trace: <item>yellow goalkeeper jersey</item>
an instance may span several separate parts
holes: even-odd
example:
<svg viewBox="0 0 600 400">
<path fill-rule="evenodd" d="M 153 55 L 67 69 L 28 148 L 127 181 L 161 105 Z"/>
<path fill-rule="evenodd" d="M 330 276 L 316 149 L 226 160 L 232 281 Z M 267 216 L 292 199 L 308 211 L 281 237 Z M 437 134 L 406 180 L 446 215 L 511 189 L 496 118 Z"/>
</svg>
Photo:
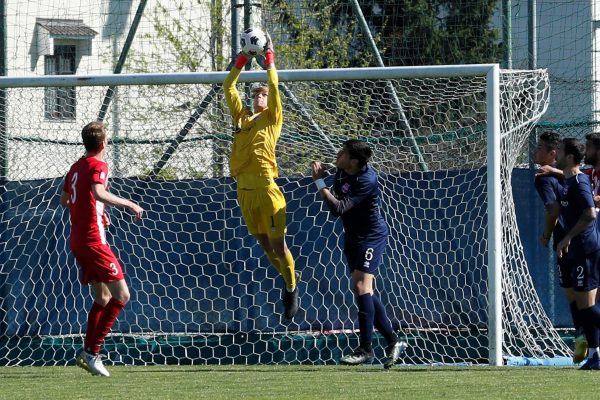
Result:
<svg viewBox="0 0 600 400">
<path fill-rule="evenodd" d="M 230 174 L 238 180 L 238 185 L 252 187 L 268 186 L 278 174 L 275 150 L 276 144 L 280 137 L 283 121 L 283 115 L 280 95 L 278 87 L 278 78 L 277 71 L 273 68 L 267 70 L 269 91 L 267 102 L 267 108 L 261 112 L 254 114 L 243 105 L 236 86 L 241 70 L 233 67 L 224 82 L 224 92 L 233 120 L 235 132 L 233 136 L 233 144 L 230 159 Z"/>
</svg>

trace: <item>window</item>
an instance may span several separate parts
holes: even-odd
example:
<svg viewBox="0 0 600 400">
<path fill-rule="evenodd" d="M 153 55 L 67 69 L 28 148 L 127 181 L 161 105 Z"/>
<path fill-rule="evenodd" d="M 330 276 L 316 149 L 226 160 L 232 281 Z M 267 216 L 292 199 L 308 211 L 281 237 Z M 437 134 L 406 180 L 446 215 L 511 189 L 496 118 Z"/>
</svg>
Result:
<svg viewBox="0 0 600 400">
<path fill-rule="evenodd" d="M 45 99 L 44 103 L 45 109 L 45 118 L 52 120 L 74 120 L 76 117 L 76 92 L 75 87 L 49 87 L 45 89 Z M 45 56 L 44 70 L 45 75 L 66 75 L 75 74 L 76 70 L 76 46 L 72 45 L 56 45 L 54 49 L 54 54 Z"/>
</svg>

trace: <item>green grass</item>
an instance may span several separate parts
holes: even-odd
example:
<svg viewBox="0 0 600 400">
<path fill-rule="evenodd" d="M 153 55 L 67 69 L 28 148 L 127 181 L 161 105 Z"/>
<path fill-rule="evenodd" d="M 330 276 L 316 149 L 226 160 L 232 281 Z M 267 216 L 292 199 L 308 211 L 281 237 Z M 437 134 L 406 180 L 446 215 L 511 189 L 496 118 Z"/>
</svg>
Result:
<svg viewBox="0 0 600 400">
<path fill-rule="evenodd" d="M 121 399 L 125 400 L 146 399 L 294 399 L 445 399 L 551 399 L 594 398 L 597 394 L 596 382 L 600 381 L 600 372 L 578 371 L 574 368 L 536 367 L 399 367 L 386 371 L 380 367 L 308 366 L 295 365 L 291 366 L 193 366 L 109 367 L 112 376 L 108 378 L 93 377 L 77 367 L 0 367 L 0 399 Z"/>
</svg>

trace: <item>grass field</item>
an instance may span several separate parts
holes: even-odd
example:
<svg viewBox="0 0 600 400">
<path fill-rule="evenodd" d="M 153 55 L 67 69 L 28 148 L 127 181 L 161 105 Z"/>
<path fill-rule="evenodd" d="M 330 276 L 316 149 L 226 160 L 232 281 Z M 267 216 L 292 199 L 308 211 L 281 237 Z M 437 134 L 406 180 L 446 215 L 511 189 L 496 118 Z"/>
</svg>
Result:
<svg viewBox="0 0 600 400">
<path fill-rule="evenodd" d="M 193 366 L 109 367 L 112 376 L 108 378 L 95 377 L 76 367 L 0 367 L 0 399 L 121 399 L 125 400 L 148 399 L 295 399 L 462 399 L 550 399 L 597 398 L 600 372 L 578 371 L 574 368 L 542 367 L 399 367 L 386 371 L 377 366 L 360 367 L 287 365 L 283 366 Z"/>
</svg>

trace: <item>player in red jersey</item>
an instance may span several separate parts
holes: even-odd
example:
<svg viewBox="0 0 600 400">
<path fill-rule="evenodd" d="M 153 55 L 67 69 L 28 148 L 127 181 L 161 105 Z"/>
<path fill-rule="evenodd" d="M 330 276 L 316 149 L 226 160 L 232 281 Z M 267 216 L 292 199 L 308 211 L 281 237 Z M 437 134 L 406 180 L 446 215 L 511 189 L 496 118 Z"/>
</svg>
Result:
<svg viewBox="0 0 600 400">
<path fill-rule="evenodd" d="M 108 166 L 103 160 L 107 142 L 104 126 L 101 122 L 91 122 L 82 129 L 82 139 L 87 153 L 70 168 L 66 176 L 60 201 L 61 205 L 69 208 L 71 223 L 70 246 L 81 269 L 81 282 L 85 285 L 89 284 L 93 287 L 94 302 L 88 316 L 87 327 L 83 351 L 77 357 L 77 365 L 95 375 L 110 376 L 103 364 L 99 354 L 100 348 L 118 315 L 130 298 L 129 290 L 125 281 L 121 265 L 106 242 L 105 227 L 109 223 L 105 211 L 105 205 L 127 208 L 134 214 L 136 221 L 142 218 L 143 208 L 131 201 L 119 197 L 107 191 L 108 175 Z"/>
</svg>

